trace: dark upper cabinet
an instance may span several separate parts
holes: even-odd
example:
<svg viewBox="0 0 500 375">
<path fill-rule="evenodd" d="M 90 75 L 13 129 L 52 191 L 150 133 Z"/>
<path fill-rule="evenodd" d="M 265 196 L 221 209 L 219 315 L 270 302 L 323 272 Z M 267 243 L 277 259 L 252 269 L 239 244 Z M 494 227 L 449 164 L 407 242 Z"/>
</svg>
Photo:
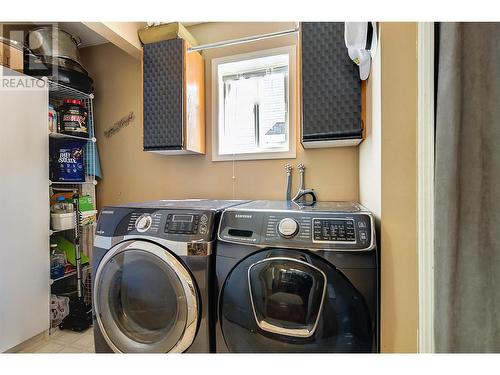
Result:
<svg viewBox="0 0 500 375">
<path fill-rule="evenodd" d="M 191 154 L 196 153 L 203 154 L 205 150 L 205 124 L 204 65 L 202 56 L 197 52 L 188 52 L 188 43 L 182 39 L 173 39 L 143 45 L 143 100 L 144 122 L 144 150 L 166 154 Z"/>
<path fill-rule="evenodd" d="M 349 58 L 344 39 L 344 22 L 303 22 L 301 26 L 301 80 L 302 102 L 302 143 L 305 148 L 358 145 L 361 141 L 363 136 L 362 111 L 362 85 L 359 75 L 359 69 Z"/>
</svg>

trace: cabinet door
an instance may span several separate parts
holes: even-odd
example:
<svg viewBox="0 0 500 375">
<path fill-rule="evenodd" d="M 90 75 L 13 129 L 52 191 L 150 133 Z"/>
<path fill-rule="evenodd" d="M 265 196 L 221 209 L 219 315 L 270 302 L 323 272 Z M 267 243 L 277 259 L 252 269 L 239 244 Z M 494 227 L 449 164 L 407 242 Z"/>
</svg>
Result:
<svg viewBox="0 0 500 375">
<path fill-rule="evenodd" d="M 302 142 L 305 147 L 316 147 L 327 146 L 336 141 L 338 146 L 343 143 L 347 145 L 359 143 L 362 137 L 361 106 L 361 84 L 358 67 L 350 60 L 344 39 L 344 22 L 303 22 L 301 26 L 301 49 L 302 89 Z"/>
<path fill-rule="evenodd" d="M 144 92 L 144 151 L 181 150 L 184 144 L 185 131 L 184 120 L 184 80 L 185 68 L 184 41 L 180 39 L 173 39 L 144 45 L 143 68 Z"/>
<path fill-rule="evenodd" d="M 7 350 L 44 331 L 49 328 L 49 263 L 48 156 L 48 89 L 22 89 L 17 80 L 34 80 L 30 77 L 17 75 L 7 77 L 17 88 L 0 87 L 0 204 L 2 211 L 0 219 L 0 352 Z M 14 74 L 11 70 L 6 73 Z"/>
</svg>

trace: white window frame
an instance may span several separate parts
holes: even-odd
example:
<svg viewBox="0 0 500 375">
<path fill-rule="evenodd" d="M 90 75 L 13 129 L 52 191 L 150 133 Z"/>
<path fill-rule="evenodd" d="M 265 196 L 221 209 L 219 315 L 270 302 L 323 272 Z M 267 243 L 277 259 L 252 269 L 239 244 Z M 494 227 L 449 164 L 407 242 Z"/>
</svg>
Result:
<svg viewBox="0 0 500 375">
<path fill-rule="evenodd" d="M 417 129 L 418 155 L 418 257 L 419 292 L 418 298 L 419 314 L 418 346 L 420 353 L 435 353 L 434 330 L 434 300 L 435 296 L 434 281 L 434 172 L 435 157 L 434 150 L 435 145 L 434 130 L 434 22 L 419 22 L 418 27 L 418 125 Z"/>
<path fill-rule="evenodd" d="M 296 85 L 297 81 L 296 45 L 288 46 L 251 52 L 242 54 L 227 56 L 211 59 L 211 66 L 212 104 L 211 102 L 212 114 L 212 161 L 254 160 L 296 158 L 296 117 L 297 95 Z M 289 151 L 277 151 L 223 155 L 219 154 L 219 94 L 218 65 L 227 63 L 270 56 L 278 55 L 281 54 L 288 54 L 289 58 L 288 91 L 288 110 L 289 134 L 288 138 L 289 146 Z"/>
</svg>

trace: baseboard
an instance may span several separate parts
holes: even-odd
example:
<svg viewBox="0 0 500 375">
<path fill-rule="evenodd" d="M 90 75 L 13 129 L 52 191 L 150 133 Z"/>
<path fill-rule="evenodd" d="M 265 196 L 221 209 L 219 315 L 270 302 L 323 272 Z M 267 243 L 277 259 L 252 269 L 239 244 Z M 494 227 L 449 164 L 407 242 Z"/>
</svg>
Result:
<svg viewBox="0 0 500 375">
<path fill-rule="evenodd" d="M 49 337 L 49 330 L 46 330 L 35 336 L 25 341 L 6 351 L 5 353 L 16 353 L 20 352 L 29 347 L 33 345 L 43 341 L 47 341 Z"/>
</svg>

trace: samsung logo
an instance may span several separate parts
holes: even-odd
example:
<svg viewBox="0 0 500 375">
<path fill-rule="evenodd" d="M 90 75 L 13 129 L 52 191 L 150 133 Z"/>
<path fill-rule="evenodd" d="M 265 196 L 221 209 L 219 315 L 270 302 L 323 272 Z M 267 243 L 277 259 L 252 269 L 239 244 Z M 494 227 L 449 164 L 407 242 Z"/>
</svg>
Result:
<svg viewBox="0 0 500 375">
<path fill-rule="evenodd" d="M 251 219 L 252 217 L 252 215 L 244 214 L 236 214 L 235 217 L 236 218 Z"/>
<path fill-rule="evenodd" d="M 105 214 L 114 214 L 114 211 L 104 210 L 100 213 Z"/>
</svg>

